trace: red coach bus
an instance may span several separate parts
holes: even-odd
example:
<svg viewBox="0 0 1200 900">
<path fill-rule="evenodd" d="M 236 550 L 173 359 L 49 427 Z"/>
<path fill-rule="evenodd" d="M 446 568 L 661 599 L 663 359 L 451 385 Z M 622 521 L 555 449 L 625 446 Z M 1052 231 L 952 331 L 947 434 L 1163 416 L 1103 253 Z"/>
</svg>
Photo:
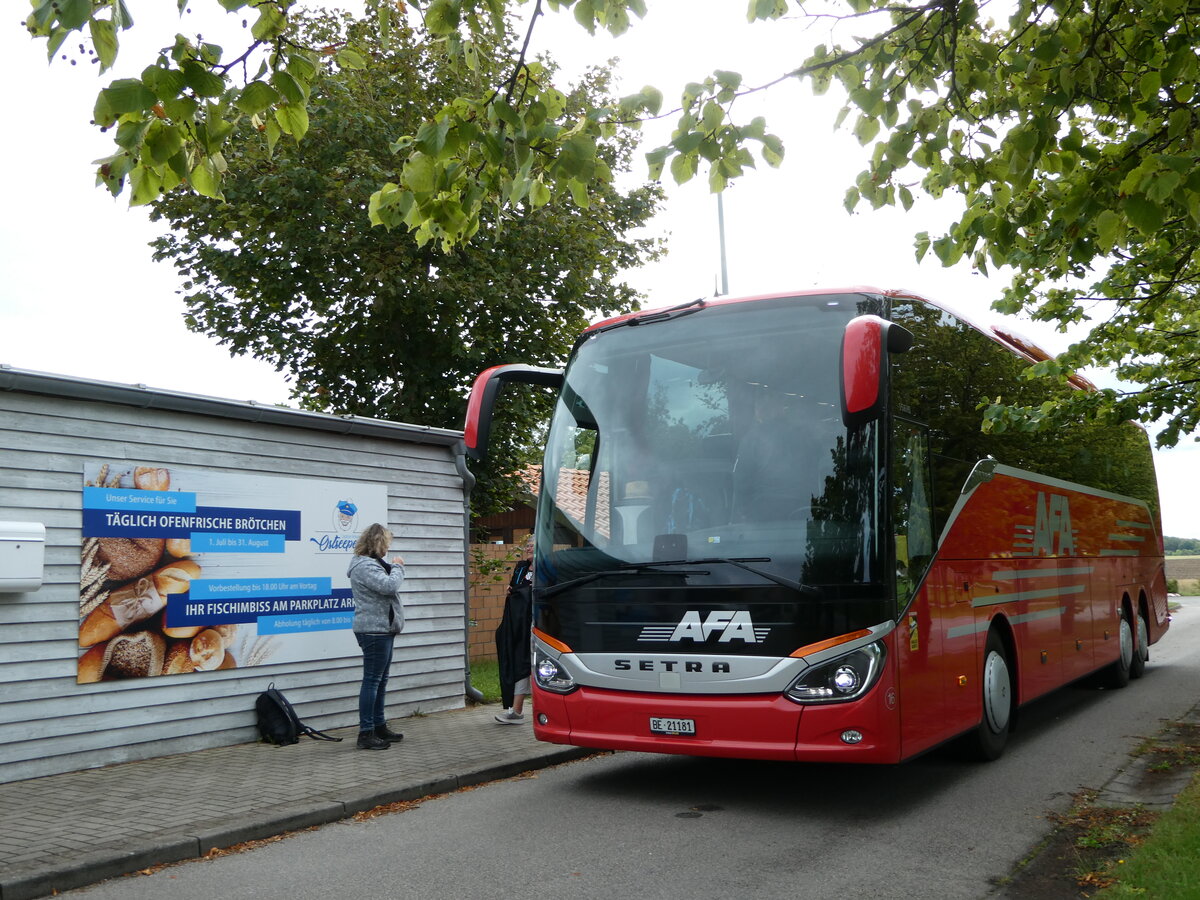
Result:
<svg viewBox="0 0 1200 900">
<path fill-rule="evenodd" d="M 959 736 L 980 759 L 1001 754 L 1020 705 L 1086 675 L 1118 688 L 1143 674 L 1152 645 L 1169 627 L 1155 475 L 1147 437 L 1138 427 L 1080 427 L 1049 433 L 981 433 L 980 397 L 1039 404 L 1021 370 L 1045 354 L 1004 330 L 985 330 L 918 296 L 864 288 L 704 301 L 625 316 L 592 326 L 580 337 L 564 371 L 516 365 L 487 370 L 476 381 L 465 427 L 469 453 L 485 455 L 493 403 L 506 380 L 556 387 L 558 398 L 547 441 L 536 526 L 533 705 L 539 739 L 588 747 L 745 758 L 895 763 Z"/>
</svg>

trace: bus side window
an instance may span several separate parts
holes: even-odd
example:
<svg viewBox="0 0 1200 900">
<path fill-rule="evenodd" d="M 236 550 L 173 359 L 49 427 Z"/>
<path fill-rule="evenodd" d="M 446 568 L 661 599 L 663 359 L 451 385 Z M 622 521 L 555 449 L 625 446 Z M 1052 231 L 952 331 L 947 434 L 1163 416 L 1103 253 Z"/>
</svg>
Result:
<svg viewBox="0 0 1200 900">
<path fill-rule="evenodd" d="M 897 612 L 903 610 L 910 600 L 932 558 L 935 539 L 931 499 L 928 436 L 926 429 L 914 423 L 897 418 L 894 422 L 892 503 L 893 507 L 893 531 L 895 542 Z"/>
</svg>

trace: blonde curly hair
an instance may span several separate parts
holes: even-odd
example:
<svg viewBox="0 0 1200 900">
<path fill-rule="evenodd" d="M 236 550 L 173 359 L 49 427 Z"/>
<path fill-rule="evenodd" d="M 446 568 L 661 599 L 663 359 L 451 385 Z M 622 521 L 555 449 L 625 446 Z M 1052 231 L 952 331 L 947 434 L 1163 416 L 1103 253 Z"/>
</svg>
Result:
<svg viewBox="0 0 1200 900">
<path fill-rule="evenodd" d="M 356 543 L 354 551 L 355 555 L 366 556 L 374 558 L 381 558 L 385 556 L 390 547 L 393 536 L 391 532 L 380 523 L 371 523 L 360 535 Z"/>
</svg>

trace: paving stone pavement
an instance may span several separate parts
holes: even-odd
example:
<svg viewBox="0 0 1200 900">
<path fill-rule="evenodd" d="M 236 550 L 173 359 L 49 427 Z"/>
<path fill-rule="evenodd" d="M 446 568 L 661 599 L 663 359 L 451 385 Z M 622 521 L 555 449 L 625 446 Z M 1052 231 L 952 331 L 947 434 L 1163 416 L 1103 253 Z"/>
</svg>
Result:
<svg viewBox="0 0 1200 900">
<path fill-rule="evenodd" d="M 340 729 L 329 732 L 345 739 L 340 744 L 309 740 L 283 748 L 253 742 L 0 785 L 0 900 L 31 900 L 154 865 L 198 857 L 211 850 L 344 818 L 382 804 L 417 799 L 579 758 L 595 751 L 540 743 L 534 739 L 530 726 L 501 726 L 491 720 L 500 707 L 484 705 L 398 720 L 390 724 L 404 732 L 404 741 L 384 751 L 359 751 L 355 749 L 356 728 Z"/>
</svg>

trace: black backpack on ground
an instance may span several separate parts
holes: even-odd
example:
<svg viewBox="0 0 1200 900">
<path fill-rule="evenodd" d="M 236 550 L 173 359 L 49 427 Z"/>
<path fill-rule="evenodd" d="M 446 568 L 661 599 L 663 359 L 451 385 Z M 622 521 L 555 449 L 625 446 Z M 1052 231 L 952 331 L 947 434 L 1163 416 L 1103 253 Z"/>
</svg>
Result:
<svg viewBox="0 0 1200 900">
<path fill-rule="evenodd" d="M 300 736 L 304 735 L 314 739 L 335 742 L 343 741 L 341 737 L 334 737 L 305 725 L 298 717 L 293 707 L 272 682 L 264 692 L 259 695 L 256 701 L 257 726 L 263 741 L 277 745 L 297 744 Z"/>
</svg>

